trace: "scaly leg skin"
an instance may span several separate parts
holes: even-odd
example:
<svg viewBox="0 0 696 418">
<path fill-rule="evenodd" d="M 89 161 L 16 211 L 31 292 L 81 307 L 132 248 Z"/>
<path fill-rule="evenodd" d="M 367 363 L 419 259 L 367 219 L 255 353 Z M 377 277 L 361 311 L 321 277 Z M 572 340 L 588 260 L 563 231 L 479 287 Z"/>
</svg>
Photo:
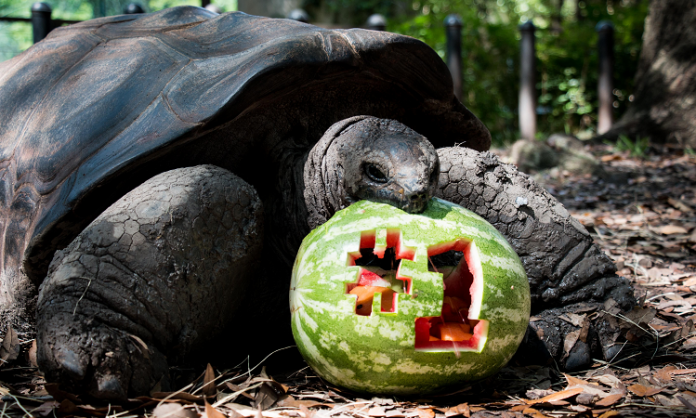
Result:
<svg viewBox="0 0 696 418">
<path fill-rule="evenodd" d="M 576 369 L 586 366 L 591 358 L 583 353 L 566 355 L 563 348 L 565 334 L 579 329 L 558 318 L 561 312 L 595 308 L 608 299 L 614 299 L 623 310 L 631 309 L 635 303 L 632 287 L 628 281 L 615 275 L 616 269 L 612 261 L 594 243 L 586 229 L 570 215 L 563 205 L 525 174 L 518 172 L 515 166 L 502 163 L 496 156 L 488 152 L 482 153 L 464 148 L 454 147 L 438 149 L 441 167 L 437 196 L 472 210 L 496 227 L 507 239 L 520 257 L 528 276 L 531 292 L 533 314 L 536 320 L 531 323 L 531 336 L 541 338 L 549 352 L 561 366 Z M 592 338 L 596 333 L 588 329 L 586 338 Z M 602 347 L 605 356 L 613 350 Z M 581 341 L 589 349 L 593 344 Z M 578 352 L 586 349 L 578 345 Z M 577 306 L 581 302 L 588 305 Z"/>
<path fill-rule="evenodd" d="M 65 249 L 56 254 L 39 293 L 37 335 L 39 365 L 49 382 L 59 382 L 62 388 L 98 398 L 123 400 L 129 396 L 148 394 L 158 383 L 165 390 L 168 376 L 167 360 L 172 361 L 202 347 L 219 334 L 244 301 L 244 295 L 261 253 L 263 224 L 262 206 L 253 187 L 226 170 L 210 165 L 173 170 L 152 178 L 120 199 L 96 219 Z"/>
</svg>

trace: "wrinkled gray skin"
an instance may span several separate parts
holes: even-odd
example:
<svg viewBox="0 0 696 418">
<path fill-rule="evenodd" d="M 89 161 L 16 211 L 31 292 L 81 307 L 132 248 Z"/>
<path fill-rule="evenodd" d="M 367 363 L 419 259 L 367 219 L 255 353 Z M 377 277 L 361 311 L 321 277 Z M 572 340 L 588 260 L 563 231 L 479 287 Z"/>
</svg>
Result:
<svg viewBox="0 0 696 418">
<path fill-rule="evenodd" d="M 493 224 L 509 241 L 523 262 L 530 283 L 533 311 L 538 312 L 545 308 L 581 302 L 602 301 L 607 297 L 613 298 L 625 309 L 630 308 L 634 302 L 631 290 L 626 281 L 614 275 L 616 268 L 607 255 L 596 246 L 586 229 L 570 215 L 563 205 L 525 174 L 519 172 L 514 166 L 502 163 L 497 157 L 489 152 L 479 152 L 459 147 L 438 149 L 441 168 L 436 196 L 461 205 L 475 212 Z"/>
<path fill-rule="evenodd" d="M 308 154 L 287 162 L 287 175 L 277 181 L 278 194 L 261 201 L 253 187 L 226 170 L 212 166 L 184 168 L 160 174 L 125 195 L 88 226 L 66 249 L 57 253 L 41 287 L 38 305 L 38 360 L 48 380 L 61 382 L 66 388 L 100 398 L 119 399 L 167 386 L 167 365 L 215 346 L 249 353 L 254 342 L 265 349 L 284 345 L 290 329 L 277 329 L 290 321 L 287 300 L 290 269 L 300 242 L 309 231 L 355 201 L 369 199 L 391 204 L 411 212 L 421 212 L 430 196 L 436 195 L 471 209 L 486 218 L 508 238 L 521 257 L 529 275 L 535 309 L 548 319 L 534 322 L 536 330 L 548 326 L 556 330 L 558 338 L 547 332 L 546 348 L 557 358 L 566 331 L 554 325 L 555 316 L 545 316 L 546 308 L 579 301 L 600 302 L 611 296 L 627 309 L 633 301 L 629 285 L 613 275 L 613 263 L 594 246 L 588 234 L 556 200 L 526 177 L 490 154 L 459 148 L 434 149 L 427 139 L 398 122 L 361 116 L 342 121 L 331 127 Z M 263 339 L 270 329 L 277 330 L 272 341 Z M 579 362 L 572 355 L 565 362 Z"/>
</svg>

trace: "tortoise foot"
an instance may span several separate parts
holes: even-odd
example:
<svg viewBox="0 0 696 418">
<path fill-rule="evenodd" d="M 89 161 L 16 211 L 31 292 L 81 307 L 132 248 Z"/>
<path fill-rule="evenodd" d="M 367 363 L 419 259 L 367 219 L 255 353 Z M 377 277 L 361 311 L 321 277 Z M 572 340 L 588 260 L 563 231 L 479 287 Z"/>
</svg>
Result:
<svg viewBox="0 0 696 418">
<path fill-rule="evenodd" d="M 168 390 L 168 367 L 166 357 L 153 345 L 147 345 L 140 338 L 128 333 L 111 327 L 95 319 L 69 313 L 64 313 L 47 318 L 42 318 L 37 338 L 44 342 L 39 347 L 40 366 L 49 382 L 60 382 L 63 389 L 75 393 L 84 393 L 99 399 L 125 400 L 130 393 L 148 394 L 152 388 L 158 386 Z"/>
<path fill-rule="evenodd" d="M 167 386 L 167 363 L 177 362 L 194 351 L 207 348 L 211 340 L 219 336 L 243 306 L 248 283 L 254 275 L 262 245 L 262 214 L 261 204 L 253 188 L 228 171 L 212 166 L 197 166 L 170 171 L 152 178 L 118 200 L 85 229 L 66 249 L 57 252 L 39 293 L 37 331 L 38 361 L 49 382 L 56 382 L 71 390 L 99 398 L 118 399 L 147 394 L 158 385 Z"/>
</svg>

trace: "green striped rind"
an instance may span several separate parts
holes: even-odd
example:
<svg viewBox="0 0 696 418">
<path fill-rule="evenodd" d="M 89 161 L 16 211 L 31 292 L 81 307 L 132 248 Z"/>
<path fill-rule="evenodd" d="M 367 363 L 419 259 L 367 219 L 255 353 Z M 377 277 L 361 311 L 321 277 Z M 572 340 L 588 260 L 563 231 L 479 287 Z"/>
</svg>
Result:
<svg viewBox="0 0 696 418">
<path fill-rule="evenodd" d="M 525 271 L 517 255 L 501 234 L 481 217 L 461 207 L 439 199 L 432 199 L 424 213 L 417 215 L 409 214 L 389 205 L 365 201 L 358 202 L 335 214 L 328 222 L 311 232 L 304 240 L 294 265 L 290 296 L 293 333 L 298 347 L 308 364 L 321 376 L 331 383 L 357 391 L 384 394 L 425 394 L 444 390 L 462 382 L 482 378 L 492 374 L 506 364 L 519 346 L 528 325 L 530 309 L 530 293 Z M 483 297 L 479 319 L 490 320 L 488 339 L 482 352 L 459 352 L 459 359 L 454 352 L 418 352 L 414 350 L 416 317 L 440 316 L 443 298 L 443 282 L 440 274 L 428 271 L 427 247 L 452 241 L 458 238 L 473 240 L 479 249 L 484 280 Z M 398 227 L 406 246 L 415 248 L 414 261 L 402 260 L 401 272 L 412 274 L 414 298 L 406 294 L 398 294 L 398 313 L 379 313 L 379 294 L 375 297 L 372 316 L 360 316 L 355 313 L 355 296 L 346 294 L 346 284 L 357 282 L 359 267 L 348 267 L 348 253 L 359 252 L 360 232 Z"/>
</svg>

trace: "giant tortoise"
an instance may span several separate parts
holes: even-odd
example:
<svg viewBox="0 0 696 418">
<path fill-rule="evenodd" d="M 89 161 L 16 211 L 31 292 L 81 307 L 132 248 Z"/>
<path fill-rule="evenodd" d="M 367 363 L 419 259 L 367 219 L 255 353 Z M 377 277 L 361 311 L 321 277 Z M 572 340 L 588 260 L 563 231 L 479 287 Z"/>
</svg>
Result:
<svg viewBox="0 0 696 418">
<path fill-rule="evenodd" d="M 360 199 L 372 199 L 418 213 L 434 194 L 481 214 L 507 237 L 525 264 L 532 290 L 537 329 L 548 327 L 544 341 L 552 355 L 561 360 L 564 329 L 554 325 L 550 309 L 579 302 L 602 302 L 611 296 L 627 309 L 633 302 L 630 286 L 614 275 L 614 266 L 563 206 L 526 176 L 487 152 L 491 138 L 483 124 L 454 97 L 448 70 L 436 53 L 418 40 L 394 34 L 362 30 L 325 30 L 304 23 L 229 13 L 221 15 L 197 7 L 178 7 L 150 14 L 107 17 L 60 28 L 24 53 L 0 65 L 0 158 L 2 271 L 0 301 L 3 328 L 11 326 L 25 335 L 37 334 L 39 363 L 48 380 L 102 399 L 146 393 L 157 383 L 166 384 L 167 365 L 214 347 L 238 353 L 285 344 L 289 335 L 287 298 L 291 265 L 302 238 L 340 209 Z"/>
</svg>

